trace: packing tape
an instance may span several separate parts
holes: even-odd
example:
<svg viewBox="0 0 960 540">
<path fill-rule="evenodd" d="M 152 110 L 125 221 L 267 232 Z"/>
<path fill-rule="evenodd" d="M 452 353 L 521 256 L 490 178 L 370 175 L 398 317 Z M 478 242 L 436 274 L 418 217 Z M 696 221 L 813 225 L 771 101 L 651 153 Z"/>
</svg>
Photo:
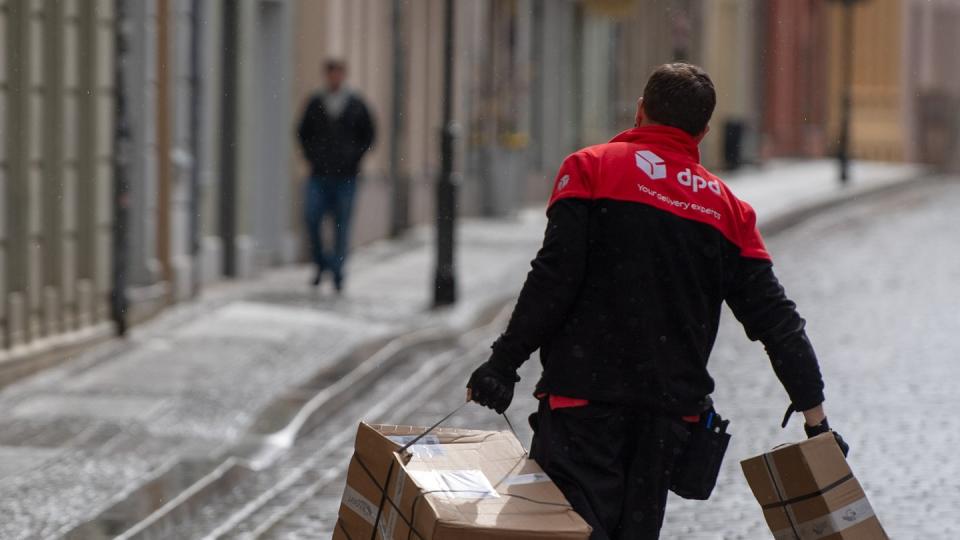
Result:
<svg viewBox="0 0 960 540">
<path fill-rule="evenodd" d="M 417 443 L 407 447 L 407 450 L 416 457 L 423 460 L 446 455 L 446 450 L 436 435 L 430 435 L 419 439 Z M 413 436 L 395 436 L 386 437 L 390 440 L 402 446 L 404 446 L 417 437 Z"/>
<path fill-rule="evenodd" d="M 863 497 L 854 502 L 826 515 L 798 524 L 793 530 L 785 529 L 775 532 L 774 536 L 776 540 L 795 540 L 799 538 L 803 540 L 818 540 L 840 532 L 874 517 L 875 513 L 866 497 Z M 798 537 L 794 531 L 800 535 Z"/>
<path fill-rule="evenodd" d="M 397 521 L 401 518 L 399 510 L 395 507 L 391 507 L 391 512 L 386 521 L 386 529 L 389 534 L 384 537 L 393 539 Z M 405 474 L 399 473 L 397 480 L 393 500 L 400 502 L 405 482 Z"/>
<path fill-rule="evenodd" d="M 407 471 L 409 475 L 414 481 L 425 493 L 436 494 L 448 499 L 464 498 L 471 499 L 500 498 L 501 497 L 481 470 L 473 469 L 450 470 L 413 470 Z"/>
<path fill-rule="evenodd" d="M 785 501 L 784 492 L 782 479 L 773 460 L 769 454 L 764 454 L 763 459 L 776 492 L 778 498 L 781 502 Z M 800 540 L 802 538 L 798 529 L 798 523 L 792 508 L 787 504 L 784 509 L 791 528 L 785 531 L 791 535 L 784 538 L 776 537 L 779 540 Z"/>
<path fill-rule="evenodd" d="M 506 478 L 502 483 L 506 485 L 520 485 L 544 482 L 549 482 L 550 480 L 549 476 L 545 473 L 528 473 L 526 474 L 513 475 Z"/>
</svg>

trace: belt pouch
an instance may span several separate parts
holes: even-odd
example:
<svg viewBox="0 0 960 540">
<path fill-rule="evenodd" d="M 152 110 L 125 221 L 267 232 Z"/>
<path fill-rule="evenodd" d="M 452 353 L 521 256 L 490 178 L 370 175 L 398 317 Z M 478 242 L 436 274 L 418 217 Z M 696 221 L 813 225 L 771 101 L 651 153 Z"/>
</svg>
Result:
<svg viewBox="0 0 960 540">
<path fill-rule="evenodd" d="M 690 426 L 690 435 L 687 446 L 675 464 L 672 476 L 671 490 L 679 496 L 687 499 L 704 500 L 709 498 L 716 484 L 720 469 L 731 435 L 725 432 L 728 421 L 723 421 L 712 409 L 702 414 L 698 423 Z"/>
</svg>

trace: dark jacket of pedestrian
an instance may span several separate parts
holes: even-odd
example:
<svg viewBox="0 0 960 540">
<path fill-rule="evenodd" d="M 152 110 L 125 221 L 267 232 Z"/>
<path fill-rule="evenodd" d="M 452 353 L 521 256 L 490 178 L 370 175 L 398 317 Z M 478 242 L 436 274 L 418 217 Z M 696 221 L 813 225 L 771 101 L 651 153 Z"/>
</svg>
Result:
<svg viewBox="0 0 960 540">
<path fill-rule="evenodd" d="M 375 137 L 375 127 L 367 106 L 359 96 L 352 93 L 347 96 L 345 105 L 338 116 L 329 115 L 325 108 L 323 94 L 319 93 L 310 98 L 299 126 L 298 135 L 305 159 L 311 164 L 311 175 L 318 177 L 335 177 L 348 178 L 357 176 L 362 157 L 373 145 Z"/>
</svg>

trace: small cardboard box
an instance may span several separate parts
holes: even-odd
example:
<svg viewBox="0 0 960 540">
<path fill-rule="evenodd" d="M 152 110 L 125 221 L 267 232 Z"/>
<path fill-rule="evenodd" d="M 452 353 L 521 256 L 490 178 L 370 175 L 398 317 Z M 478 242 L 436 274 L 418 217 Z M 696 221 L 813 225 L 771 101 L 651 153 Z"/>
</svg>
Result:
<svg viewBox="0 0 960 540">
<path fill-rule="evenodd" d="M 888 539 L 861 486 L 854 476 L 832 434 L 825 433 L 798 443 L 780 446 L 770 452 L 742 461 L 741 466 L 754 495 L 762 507 L 765 519 L 776 540 L 881 540 Z"/>
<path fill-rule="evenodd" d="M 349 466 L 346 484 L 333 539 L 356 539 L 473 540 L 499 538 L 522 539 L 588 539 L 591 529 L 569 505 L 560 491 L 534 461 L 529 459 L 518 440 L 509 433 L 442 428 L 428 435 L 401 455 L 398 450 L 426 428 L 361 424 L 357 432 L 354 455 Z"/>
</svg>

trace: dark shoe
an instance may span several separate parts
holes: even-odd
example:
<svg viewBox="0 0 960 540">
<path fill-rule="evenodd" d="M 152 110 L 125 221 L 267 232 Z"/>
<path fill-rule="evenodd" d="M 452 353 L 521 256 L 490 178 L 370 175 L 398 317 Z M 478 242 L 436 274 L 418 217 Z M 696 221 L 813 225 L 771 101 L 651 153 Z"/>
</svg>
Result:
<svg viewBox="0 0 960 540">
<path fill-rule="evenodd" d="M 343 276 L 335 275 L 333 281 L 334 288 L 337 294 L 342 294 L 343 290 Z"/>
<path fill-rule="evenodd" d="M 322 278 L 323 271 L 322 269 L 318 269 L 315 274 L 311 282 L 312 287 L 317 287 L 320 285 Z"/>
</svg>

